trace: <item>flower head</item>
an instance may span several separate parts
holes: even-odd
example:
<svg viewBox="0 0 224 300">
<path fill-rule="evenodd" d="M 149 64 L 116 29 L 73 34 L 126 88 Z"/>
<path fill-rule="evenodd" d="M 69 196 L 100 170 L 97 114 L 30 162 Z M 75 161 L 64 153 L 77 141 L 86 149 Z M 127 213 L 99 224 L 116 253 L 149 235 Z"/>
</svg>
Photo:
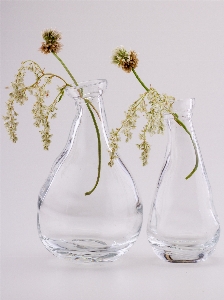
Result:
<svg viewBox="0 0 224 300">
<path fill-rule="evenodd" d="M 136 52 L 132 50 L 128 52 L 123 46 L 116 48 L 113 52 L 112 59 L 112 63 L 116 64 L 117 66 L 122 68 L 125 72 L 129 73 L 138 66 L 138 61 L 137 54 Z"/>
<path fill-rule="evenodd" d="M 46 29 L 42 34 L 42 36 L 45 42 L 42 42 L 42 44 L 39 50 L 43 53 L 46 54 L 50 53 L 52 52 L 57 53 L 62 49 L 62 45 L 59 41 L 61 38 L 61 33 L 58 32 L 58 31 L 50 29 Z"/>
<path fill-rule="evenodd" d="M 43 39 L 47 42 L 45 43 L 53 43 L 61 39 L 61 33 L 55 30 L 50 29 L 46 29 L 48 30 L 45 30 L 42 34 Z"/>
</svg>

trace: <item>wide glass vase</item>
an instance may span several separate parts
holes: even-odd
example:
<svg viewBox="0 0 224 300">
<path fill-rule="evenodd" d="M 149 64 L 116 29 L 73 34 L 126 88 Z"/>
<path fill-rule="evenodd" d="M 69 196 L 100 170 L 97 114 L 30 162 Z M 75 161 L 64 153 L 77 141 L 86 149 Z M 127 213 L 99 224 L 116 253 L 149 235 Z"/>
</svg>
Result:
<svg viewBox="0 0 224 300">
<path fill-rule="evenodd" d="M 101 262 L 114 261 L 126 252 L 133 244 L 139 235 L 142 223 L 142 208 L 134 182 L 129 172 L 119 157 L 116 159 L 113 167 L 108 166 L 109 158 L 108 130 L 102 95 L 106 86 L 106 80 L 96 80 L 82 83 L 75 87 L 67 88 L 67 93 L 74 101 L 74 111 L 75 117 L 71 128 L 66 146 L 54 163 L 50 173 L 39 194 L 38 207 L 38 230 L 40 239 L 46 248 L 57 257 L 83 262 Z"/>
<path fill-rule="evenodd" d="M 205 260 L 214 250 L 219 238 L 220 232 L 220 228 L 213 202 L 211 189 L 199 146 L 192 123 L 192 110 L 195 100 L 193 99 L 175 101 L 174 110 L 178 115 L 180 120 L 191 135 L 193 142 L 192 142 L 189 134 L 176 122 L 171 114 L 165 116 L 167 128 L 169 133 L 168 143 L 163 167 L 159 179 L 149 218 L 147 230 L 148 239 L 151 244 L 154 251 L 161 259 L 173 263 L 193 263 Z M 196 171 L 190 176 L 192 170 L 195 164 L 196 158 L 198 156 L 198 166 Z"/>
</svg>

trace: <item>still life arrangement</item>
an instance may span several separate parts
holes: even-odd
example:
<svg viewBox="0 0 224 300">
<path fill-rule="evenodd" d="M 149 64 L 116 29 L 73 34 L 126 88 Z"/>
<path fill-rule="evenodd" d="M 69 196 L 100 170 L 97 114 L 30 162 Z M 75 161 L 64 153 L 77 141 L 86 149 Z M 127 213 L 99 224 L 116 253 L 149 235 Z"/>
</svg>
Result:
<svg viewBox="0 0 224 300">
<path fill-rule="evenodd" d="M 178 100 L 165 94 L 161 94 L 151 86 L 147 87 L 136 72 L 139 61 L 136 51 L 127 51 L 122 45 L 113 51 L 112 62 L 128 74 L 132 72 L 145 91 L 130 105 L 120 126 L 109 132 L 105 113 L 103 97 L 107 84 L 106 80 L 102 79 L 78 82 L 58 54 L 62 50 L 61 33 L 52 29 L 47 29 L 42 34 L 43 41 L 39 50 L 44 54 L 52 54 L 71 78 L 71 82 L 65 81 L 61 75 L 48 72 L 37 63 L 29 59 L 22 63 L 11 85 L 4 123 L 11 140 L 17 143 L 18 114 L 15 109 L 15 104 L 24 105 L 28 98 L 35 99 L 32 111 L 35 126 L 39 128 L 44 149 L 48 151 L 51 141 L 50 120 L 55 118 L 58 105 L 67 101 L 65 95 L 72 99 L 74 104 L 74 117 L 65 147 L 55 161 L 48 176 L 41 189 L 38 198 L 37 224 L 39 237 L 46 248 L 57 257 L 82 262 L 101 262 L 114 261 L 127 252 L 137 239 L 141 230 L 143 215 L 143 209 L 136 186 L 131 175 L 117 153 L 122 133 L 127 143 L 131 138 L 139 117 L 145 117 L 146 123 L 139 134 L 140 142 L 137 146 L 141 152 L 141 159 L 144 167 L 148 162 L 150 147 L 146 135 L 163 134 L 166 126 L 169 136 L 164 163 L 158 182 L 148 221 L 147 232 L 148 240 L 157 256 L 166 261 L 177 263 L 190 263 L 205 260 L 214 250 L 220 236 L 220 227 L 212 200 L 211 190 L 192 122 L 192 111 L 195 99 Z M 45 101 L 50 95 L 49 86 L 56 77 L 61 83 L 56 97 L 49 106 Z M 33 72 L 35 79 L 31 85 L 25 85 L 26 72 Z M 195 162 L 193 169 L 188 169 Z"/>
<path fill-rule="evenodd" d="M 38 198 L 38 205 L 37 224 L 39 237 L 46 248 L 56 256 L 76 261 L 87 262 L 97 262 L 114 261 L 126 252 L 135 242 L 140 232 L 142 223 L 142 207 L 134 181 L 121 159 L 117 157 L 112 168 L 108 167 L 109 155 L 109 135 L 103 101 L 103 94 L 107 84 L 106 80 L 94 80 L 78 83 L 58 54 L 62 47 L 60 42 L 61 34 L 55 30 L 50 29 L 44 31 L 42 35 L 44 40 L 40 49 L 41 53 L 54 55 L 71 78 L 71 83 L 67 83 L 61 76 L 45 72 L 36 62 L 30 61 L 23 62 L 15 78 L 7 105 L 7 113 L 4 119 L 6 128 L 13 142 L 17 142 L 16 130 L 17 124 L 17 114 L 13 107 L 15 103 L 24 104 L 28 98 L 27 92 L 36 98 L 32 111 L 34 116 L 35 126 L 42 127 L 41 133 L 44 149 L 48 149 L 51 139 L 49 118 L 54 118 L 58 103 L 65 103 L 64 95 L 67 94 L 74 102 L 74 119 L 69 133 L 67 142 L 63 150 L 56 159 L 47 178 L 40 191 Z M 58 95 L 48 107 L 43 100 L 50 95 L 47 87 L 54 77 L 61 79 L 62 84 L 58 89 Z M 30 86 L 25 86 L 24 79 L 26 71 L 34 72 L 37 80 Z"/>
<path fill-rule="evenodd" d="M 61 39 L 61 33 L 55 30 L 50 29 L 43 31 L 42 36 L 44 41 L 39 49 L 43 54 L 52 54 L 58 60 L 69 75 L 73 83 L 68 83 L 60 76 L 56 74 L 45 72 L 35 61 L 29 60 L 22 62 L 14 81 L 11 84 L 12 91 L 9 95 L 10 99 L 6 102 L 7 108 L 6 116 L 3 116 L 5 126 L 12 141 L 16 143 L 18 139 L 16 132 L 18 124 L 17 119 L 18 115 L 14 108 L 15 102 L 23 106 L 28 99 L 28 94 L 32 95 L 36 98 L 36 102 L 34 103 L 32 111 L 35 122 L 34 123 L 35 127 L 42 128 L 40 131 L 44 149 L 48 151 L 51 141 L 52 135 L 50 132 L 50 119 L 56 118 L 56 112 L 58 103 L 61 101 L 64 95 L 66 88 L 71 87 L 72 85 L 78 86 L 78 83 L 63 61 L 58 55 L 62 48 Z M 61 79 L 62 85 L 58 87 L 58 94 L 50 105 L 46 105 L 45 101 L 49 96 L 50 92 L 48 88 L 54 78 Z M 96 130 L 97 137 L 99 141 L 99 148 L 98 152 L 100 153 L 100 143 L 99 130 L 96 122 L 94 112 L 98 117 L 99 114 L 91 102 L 87 99 L 83 98 L 90 113 Z M 25 85 L 24 81 L 27 70 L 33 73 L 35 77 L 34 83 L 28 86 Z M 92 194 L 98 183 L 100 175 L 100 154 L 99 157 L 99 163 L 97 179 L 94 186 L 86 195 Z M 79 90 L 80 96 L 82 98 L 82 90 Z"/>
<path fill-rule="evenodd" d="M 125 136 L 127 142 L 131 139 L 133 130 L 136 128 L 136 123 L 140 113 L 146 120 L 146 124 L 141 131 L 139 135 L 141 143 L 136 145 L 141 151 L 141 159 L 144 167 L 147 163 L 149 154 L 150 146 L 146 138 L 147 132 L 151 135 L 164 133 L 165 127 L 165 121 L 169 137 L 164 162 L 158 182 L 154 199 L 149 216 L 147 230 L 147 234 L 148 240 L 157 256 L 166 261 L 174 263 L 192 263 L 205 260 L 214 250 L 220 235 L 220 227 L 212 198 L 211 188 L 205 168 L 199 146 L 193 126 L 192 119 L 192 111 L 195 101 L 194 99 L 178 100 L 171 96 L 165 94 L 161 94 L 151 86 L 148 88 L 136 72 L 139 60 L 135 51 L 128 51 L 122 46 L 115 49 L 112 56 L 112 63 L 116 65 L 127 73 L 133 73 L 145 91 L 128 109 L 125 113 L 125 119 L 121 122 L 121 126 L 111 131 L 110 140 L 110 146 L 111 148 L 109 165 L 112 166 L 118 149 L 118 143 L 121 139 L 121 133 Z M 193 170 L 188 174 L 189 166 L 196 160 Z"/>
<path fill-rule="evenodd" d="M 135 69 L 138 65 L 137 53 L 134 51 L 128 51 L 122 46 L 115 49 L 112 58 L 112 63 L 118 66 L 124 71 L 128 73 L 133 72 L 136 78 L 143 87 L 145 91 L 128 109 L 128 110 L 125 114 L 126 116 L 124 121 L 123 119 L 121 126 L 111 131 L 110 142 L 111 149 L 109 165 L 113 166 L 113 161 L 116 156 L 116 153 L 118 149 L 118 143 L 121 139 L 120 135 L 123 133 L 128 143 L 132 136 L 132 130 L 136 129 L 136 124 L 138 117 L 138 113 L 140 113 L 145 117 L 147 122 L 139 135 L 141 143 L 137 145 L 141 152 L 141 158 L 143 166 L 147 165 L 150 148 L 150 146 L 147 140 L 146 135 L 148 132 L 151 136 L 155 134 L 163 134 L 165 129 L 164 120 L 164 114 L 169 114 L 173 115 L 175 122 L 184 129 L 187 134 L 189 135 L 195 149 L 196 161 L 194 169 L 191 172 L 186 178 L 187 179 L 191 177 L 197 169 L 198 165 L 198 157 L 195 144 L 192 138 L 191 134 L 175 112 L 173 110 L 174 97 L 163 94 L 159 94 L 157 90 L 152 87 L 148 88 L 139 77 Z"/>
</svg>

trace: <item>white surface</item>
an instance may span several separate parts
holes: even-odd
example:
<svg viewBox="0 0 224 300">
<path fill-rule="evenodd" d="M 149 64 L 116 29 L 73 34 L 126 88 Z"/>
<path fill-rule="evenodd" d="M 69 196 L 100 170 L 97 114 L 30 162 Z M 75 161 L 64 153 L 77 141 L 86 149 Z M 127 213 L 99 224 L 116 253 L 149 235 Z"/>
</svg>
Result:
<svg viewBox="0 0 224 300">
<path fill-rule="evenodd" d="M 41 42 L 41 30 L 52 27 L 62 31 L 64 48 L 60 55 L 68 65 L 78 81 L 100 78 L 107 78 L 109 85 L 104 97 L 105 105 L 110 128 L 118 126 L 124 112 L 143 90 L 132 74 L 127 74 L 110 64 L 111 51 L 117 46 L 123 45 L 128 49 L 132 48 L 138 52 L 140 61 L 137 71 L 146 84 L 150 83 L 160 91 L 181 98 L 196 97 L 194 124 L 213 191 L 215 205 L 222 227 L 224 218 L 223 186 L 224 144 L 223 138 L 224 126 L 223 120 L 224 110 L 224 17 L 224 2 L 131 1 L 1 1 L 2 8 L 1 91 L 2 115 L 5 111 L 4 103 L 7 99 L 8 90 L 3 89 L 12 81 L 21 61 L 31 58 L 49 71 L 66 75 L 53 56 L 44 55 L 37 51 Z M 77 265 L 58 260 L 47 251 L 37 237 L 36 220 L 37 194 L 47 175 L 54 160 L 65 144 L 73 115 L 73 105 L 66 98 L 59 109 L 58 118 L 52 123 L 53 141 L 49 152 L 43 152 L 38 131 L 33 125 L 31 113 L 32 103 L 28 103 L 19 109 L 19 140 L 16 145 L 12 144 L 3 127 L 1 148 L 2 152 L 1 175 L 2 179 L 1 216 L 2 276 L 1 280 L 2 300 L 71 299 L 81 300 L 96 299 L 126 299 L 135 300 L 158 299 L 185 300 L 192 299 L 219 300 L 224 299 L 224 257 L 223 253 L 224 243 L 222 234 L 215 253 L 208 261 L 193 265 L 177 264 L 173 265 L 161 261 L 154 255 L 146 237 L 146 227 L 148 214 L 165 151 L 166 137 L 151 137 L 152 149 L 148 166 L 142 169 L 137 148 L 138 133 L 129 145 L 123 143 L 120 151 L 137 184 L 144 207 L 144 223 L 139 239 L 130 251 L 117 262 L 103 265 Z"/>
<path fill-rule="evenodd" d="M 179 299 L 211 299 L 219 300 L 223 299 L 223 258 L 217 253 L 206 262 L 198 264 L 169 264 L 161 261 L 152 254 L 148 243 L 138 242 L 131 251 L 118 261 L 110 264 L 102 265 L 76 265 L 56 259 L 49 253 L 44 253 L 44 248 L 40 249 L 40 257 L 13 257 L 4 259 L 3 265 L 4 277 L 3 284 L 2 299 L 7 300 L 16 299 L 23 300 L 30 299 L 34 300 L 43 299 L 94 299 L 105 300 L 120 299 L 124 300 L 129 299 L 139 299 L 143 300 L 152 299 L 164 299 L 168 300 Z"/>
</svg>

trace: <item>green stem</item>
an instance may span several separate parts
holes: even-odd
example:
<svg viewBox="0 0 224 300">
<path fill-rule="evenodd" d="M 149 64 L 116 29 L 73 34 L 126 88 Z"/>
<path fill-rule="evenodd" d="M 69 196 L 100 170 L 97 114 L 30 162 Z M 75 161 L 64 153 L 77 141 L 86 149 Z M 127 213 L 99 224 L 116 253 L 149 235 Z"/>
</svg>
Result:
<svg viewBox="0 0 224 300">
<path fill-rule="evenodd" d="M 137 79 L 140 83 L 145 89 L 146 91 L 150 91 L 149 90 L 142 81 L 136 72 L 135 69 L 132 69 L 132 71 Z"/>
<path fill-rule="evenodd" d="M 88 99 L 84 99 L 85 102 L 90 113 L 96 130 L 98 142 L 98 157 L 99 161 L 98 166 L 98 173 L 96 181 L 94 186 L 90 191 L 85 193 L 85 195 L 90 195 L 96 188 L 98 184 L 100 178 L 101 166 L 101 145 L 100 134 L 98 126 L 94 115 L 92 110 L 90 106 L 90 104 L 95 111 L 96 111 L 98 116 L 99 116 L 99 114 L 93 105 L 89 101 Z M 69 75 L 73 81 L 76 86 L 78 86 L 78 84 L 72 74 L 62 60 L 60 59 L 56 53 L 52 52 L 53 55 L 57 58 Z M 79 92 L 81 98 L 83 95 L 83 93 L 82 88 Z"/>
<path fill-rule="evenodd" d="M 186 180 L 188 179 L 194 174 L 198 167 L 198 160 L 199 162 L 198 156 L 197 149 L 193 139 L 191 135 L 191 134 L 186 127 L 179 119 L 177 114 L 175 113 L 170 113 L 174 116 L 174 120 L 178 123 L 178 125 L 182 127 L 190 137 L 191 140 L 194 147 L 195 152 L 196 160 L 195 166 L 189 175 L 185 178 Z M 132 69 L 133 72 L 135 76 L 140 83 L 144 88 L 147 91 L 149 91 L 149 89 L 142 81 L 136 72 L 135 69 Z"/>
<path fill-rule="evenodd" d="M 72 74 L 64 63 L 56 53 L 52 52 L 52 53 L 59 61 L 67 72 L 75 84 L 77 87 L 78 85 L 78 84 L 76 80 L 75 79 Z"/>
<path fill-rule="evenodd" d="M 97 115 L 100 121 L 101 121 L 101 117 L 100 117 L 99 113 L 93 104 L 88 100 L 89 105 L 90 105 Z"/>
<path fill-rule="evenodd" d="M 194 142 L 191 134 L 186 127 L 179 119 L 177 114 L 176 113 L 172 113 L 173 117 L 174 115 L 174 120 L 187 132 L 190 137 L 193 145 L 194 147 L 196 159 L 195 167 L 194 168 L 191 172 L 185 179 L 188 179 L 194 174 L 198 167 L 198 164 L 199 160 L 197 151 L 196 146 Z"/>
<path fill-rule="evenodd" d="M 88 109 L 92 117 L 96 131 L 98 142 L 98 171 L 97 178 L 96 182 L 94 186 L 90 191 L 85 193 L 85 195 L 90 195 L 96 188 L 98 184 L 100 178 L 101 166 L 101 145 L 100 134 L 98 126 L 94 115 L 90 107 L 89 100 L 85 99 L 84 99 Z"/>
<path fill-rule="evenodd" d="M 31 88 L 37 84 L 40 80 L 42 77 L 47 76 L 51 76 L 51 78 L 55 77 L 60 79 L 64 82 L 66 86 L 71 86 L 67 83 L 66 82 L 62 77 L 61 77 L 57 75 L 50 73 L 45 73 L 43 74 L 39 77 L 38 78 L 36 81 L 37 82 L 35 82 L 30 86 L 25 89 Z"/>
</svg>

